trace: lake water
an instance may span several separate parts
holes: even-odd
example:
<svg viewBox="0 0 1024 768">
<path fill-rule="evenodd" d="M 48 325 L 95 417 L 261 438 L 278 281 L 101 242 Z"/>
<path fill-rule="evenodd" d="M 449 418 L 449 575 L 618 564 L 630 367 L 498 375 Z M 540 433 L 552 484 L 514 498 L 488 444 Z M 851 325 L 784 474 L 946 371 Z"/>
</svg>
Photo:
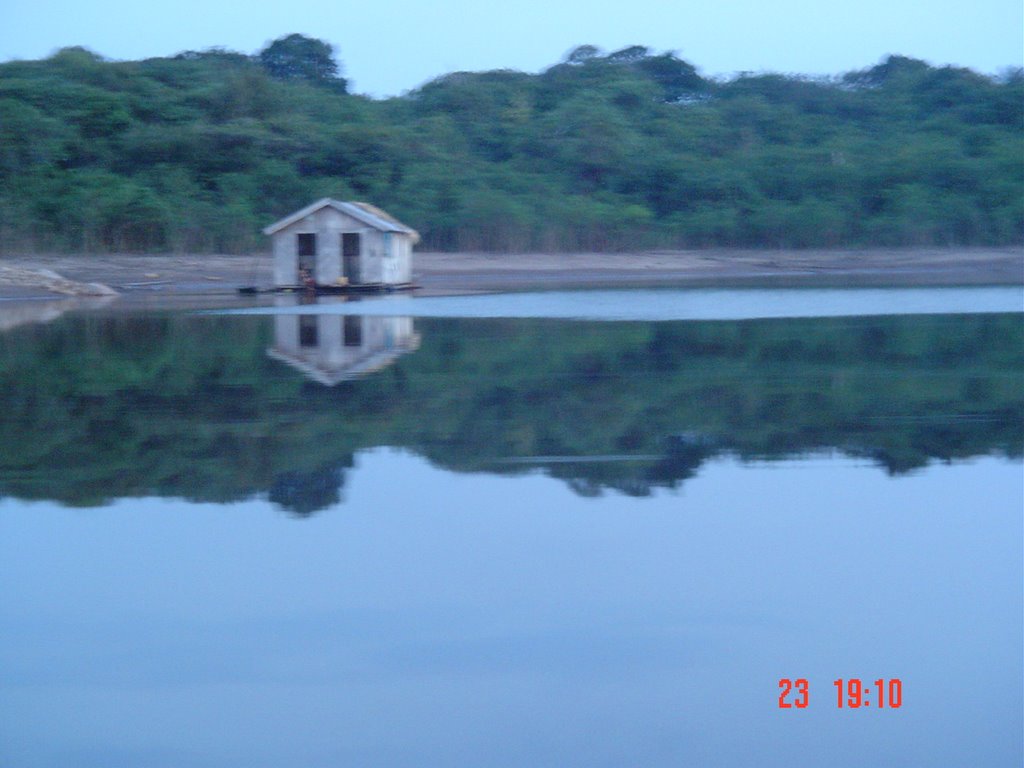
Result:
<svg viewBox="0 0 1024 768">
<path fill-rule="evenodd" d="M 253 308 L 231 314 L 95 311 L 9 328 L 0 342 L 0 766 L 145 766 L 1020 765 L 1024 627 L 1024 324 L 1016 289 L 915 292 L 610 292 L 344 302 Z M 807 680 L 807 707 L 795 690 L 780 703 L 780 679 Z M 851 700 L 850 678 L 864 681 L 864 695 Z"/>
</svg>

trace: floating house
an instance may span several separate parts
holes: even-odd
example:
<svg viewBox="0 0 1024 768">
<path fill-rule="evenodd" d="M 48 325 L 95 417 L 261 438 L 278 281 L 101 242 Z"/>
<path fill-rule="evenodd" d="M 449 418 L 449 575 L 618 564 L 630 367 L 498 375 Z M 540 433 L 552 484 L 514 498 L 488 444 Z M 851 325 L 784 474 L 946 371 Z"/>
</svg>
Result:
<svg viewBox="0 0 1024 768">
<path fill-rule="evenodd" d="M 324 198 L 265 228 L 262 232 L 272 238 L 274 285 L 279 288 L 315 285 L 320 288 L 395 288 L 412 286 L 412 248 L 420 239 L 418 233 L 378 208 L 363 202 L 345 202 Z"/>
<path fill-rule="evenodd" d="M 420 335 L 415 331 L 411 317 L 343 315 L 321 313 L 317 314 L 280 314 L 274 316 L 274 344 L 267 349 L 268 356 L 284 363 L 301 372 L 306 378 L 326 386 L 334 386 L 342 382 L 366 376 L 389 366 L 404 354 L 419 349 Z"/>
</svg>

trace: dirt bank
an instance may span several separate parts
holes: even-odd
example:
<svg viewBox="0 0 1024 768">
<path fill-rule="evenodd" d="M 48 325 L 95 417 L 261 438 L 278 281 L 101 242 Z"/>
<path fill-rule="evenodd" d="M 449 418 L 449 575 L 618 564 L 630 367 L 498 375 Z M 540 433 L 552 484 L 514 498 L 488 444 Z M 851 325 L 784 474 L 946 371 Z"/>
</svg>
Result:
<svg viewBox="0 0 1024 768">
<path fill-rule="evenodd" d="M 1024 248 L 984 249 L 891 249 L 808 251 L 727 250 L 649 252 L 633 254 L 582 253 L 578 254 L 528 254 L 502 257 L 475 253 L 423 254 L 417 262 L 418 281 L 426 288 L 442 290 L 520 288 L 532 286 L 626 284 L 764 284 L 905 285 L 1024 284 Z"/>
<path fill-rule="evenodd" d="M 437 293 L 603 285 L 714 284 L 946 285 L 981 284 L 1024 284 L 1024 247 L 956 249 L 883 249 L 812 251 L 726 250 L 631 253 L 520 254 L 506 255 L 471 253 L 416 253 L 415 279 L 425 292 Z M 10 256 L 0 260 L 0 271 L 0 299 L 52 298 L 56 293 L 75 294 L 75 286 L 107 285 L 125 300 L 199 296 L 234 295 L 238 286 L 270 286 L 271 280 L 270 256 L 142 255 Z"/>
</svg>

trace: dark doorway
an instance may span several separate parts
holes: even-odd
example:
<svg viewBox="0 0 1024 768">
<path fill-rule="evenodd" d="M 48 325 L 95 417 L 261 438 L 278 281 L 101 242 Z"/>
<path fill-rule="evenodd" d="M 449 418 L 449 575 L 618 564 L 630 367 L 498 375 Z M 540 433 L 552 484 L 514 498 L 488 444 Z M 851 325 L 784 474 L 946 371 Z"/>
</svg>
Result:
<svg viewBox="0 0 1024 768">
<path fill-rule="evenodd" d="M 347 315 L 343 317 L 343 340 L 344 346 L 355 347 L 361 346 L 362 342 L 362 316 L 354 315 Z"/>
<path fill-rule="evenodd" d="M 361 283 L 360 264 L 361 238 L 359 233 L 342 233 L 343 274 L 351 285 Z"/>
<path fill-rule="evenodd" d="M 304 284 L 307 277 L 315 281 L 316 275 L 316 235 L 311 233 L 303 233 L 297 235 L 298 268 L 297 279 L 297 284 Z"/>
<path fill-rule="evenodd" d="M 315 347 L 318 343 L 318 316 L 314 315 L 299 315 L 299 341 L 300 347 Z"/>
</svg>

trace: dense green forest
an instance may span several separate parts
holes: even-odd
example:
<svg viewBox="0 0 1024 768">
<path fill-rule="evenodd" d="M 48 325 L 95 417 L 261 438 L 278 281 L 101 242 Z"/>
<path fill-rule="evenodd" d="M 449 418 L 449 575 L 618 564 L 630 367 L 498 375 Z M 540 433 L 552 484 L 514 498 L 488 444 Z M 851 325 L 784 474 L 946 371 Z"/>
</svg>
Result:
<svg viewBox="0 0 1024 768">
<path fill-rule="evenodd" d="M 1018 68 L 996 77 L 894 55 L 875 66 L 825 79 L 762 73 L 710 80 L 678 56 L 637 46 L 609 53 L 584 45 L 539 74 L 505 71 L 449 73 L 401 97 L 373 99 L 349 93 L 331 46 L 317 40 L 291 34 L 253 56 L 217 49 L 139 61 L 111 62 L 81 48 L 64 49 L 45 60 L 0 63 L 0 250 L 249 252 L 266 248 L 260 228 L 319 197 L 366 200 L 383 207 L 424 234 L 424 248 L 515 251 L 727 246 L 779 247 L 1020 243 L 1024 238 L 1024 73 Z"/>
<path fill-rule="evenodd" d="M 464 472 L 521 473 L 540 468 L 587 496 L 613 489 L 641 497 L 660 487 L 677 487 L 715 455 L 768 460 L 827 450 L 864 458 L 897 475 L 934 462 L 994 454 L 1020 458 L 1024 445 L 1024 328 L 1018 315 L 921 316 L 714 322 L 582 323 L 547 320 L 416 320 L 423 346 L 375 374 L 330 388 L 310 382 L 299 372 L 267 355 L 273 327 L 269 318 L 93 313 L 0 333 L 0 400 L 0 495 L 89 506 L 122 497 L 158 495 L 224 502 L 261 496 L 299 514 L 337 503 L 349 468 L 359 452 L 384 445 L 411 451 L 446 469 Z M 591 462 L 587 458 L 612 454 L 637 457 L 631 461 Z M 532 458 L 555 455 L 564 459 L 548 465 Z"/>
</svg>

